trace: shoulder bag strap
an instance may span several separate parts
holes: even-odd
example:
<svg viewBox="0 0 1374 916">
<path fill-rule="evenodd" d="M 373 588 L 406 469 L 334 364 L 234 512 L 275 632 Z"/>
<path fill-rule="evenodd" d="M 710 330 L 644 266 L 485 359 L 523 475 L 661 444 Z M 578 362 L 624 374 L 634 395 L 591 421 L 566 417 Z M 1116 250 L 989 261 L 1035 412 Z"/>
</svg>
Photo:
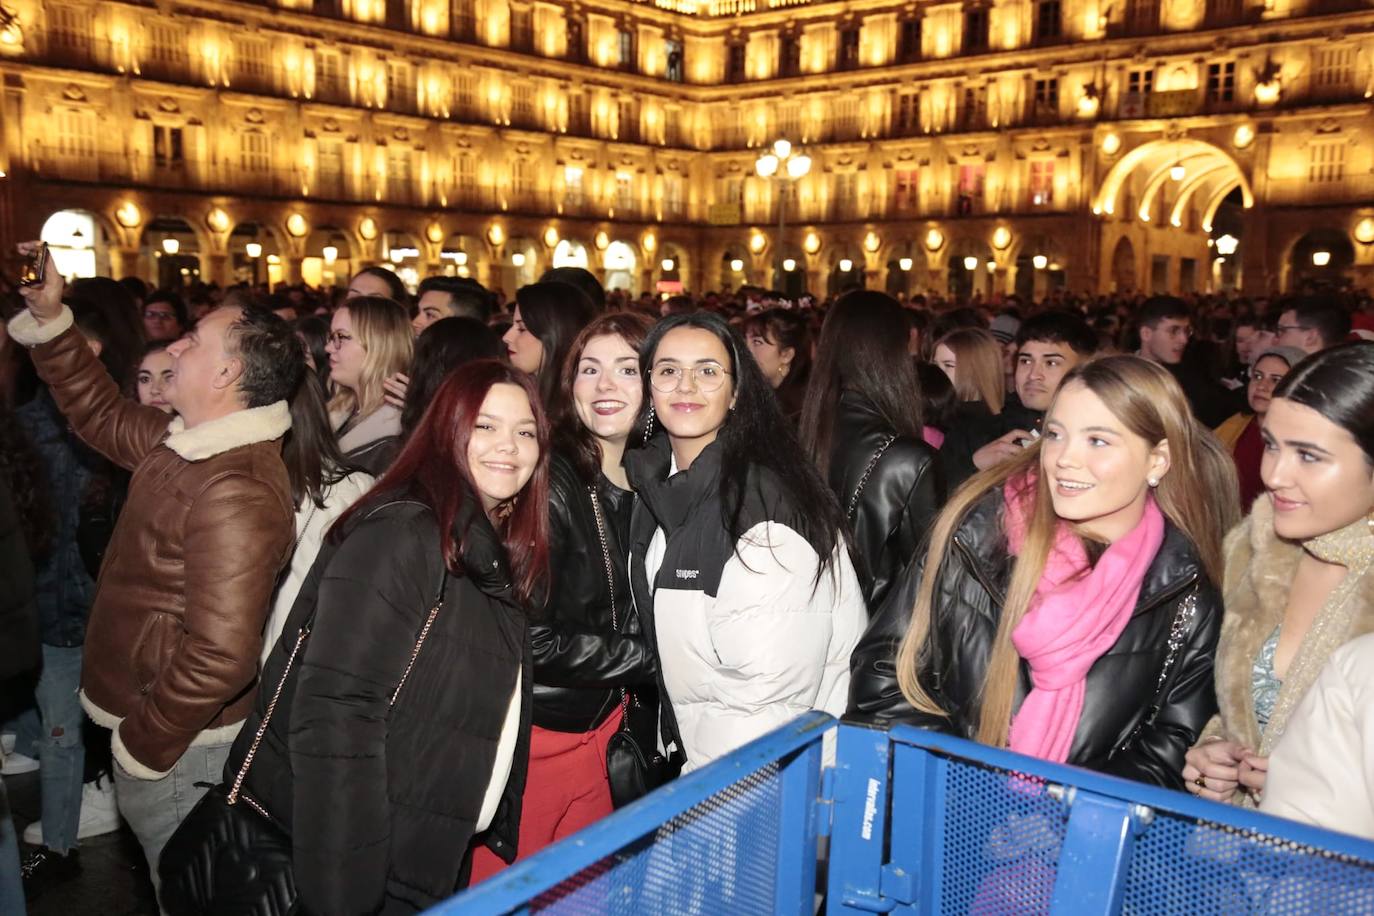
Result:
<svg viewBox="0 0 1374 916">
<path fill-rule="evenodd" d="M 851 522 L 856 512 L 861 494 L 877 464 L 885 452 L 897 438 L 895 435 L 888 435 L 875 451 L 859 481 L 856 488 L 849 501 L 846 512 L 846 516 Z"/>
<path fill-rule="evenodd" d="M 238 801 L 243 783 L 271 720 L 292 668 L 308 637 L 313 617 L 300 629 L 295 643 L 242 764 L 235 778 L 227 798 L 228 804 L 233 805 Z M 407 666 L 390 698 L 388 706 L 393 706 L 417 659 L 424 642 L 430 631 L 444 600 L 448 576 L 446 565 L 441 567 L 441 577 L 437 597 L 418 636 Z"/>
<path fill-rule="evenodd" d="M 604 562 L 610 597 L 610 606 L 613 629 L 619 634 L 613 566 L 607 537 L 605 519 L 596 487 L 593 483 L 588 488 L 597 526 L 597 531 Z M 622 686 L 620 689 L 623 718 L 622 728 L 628 728 L 628 718 L 629 702 L 627 690 Z"/>
</svg>

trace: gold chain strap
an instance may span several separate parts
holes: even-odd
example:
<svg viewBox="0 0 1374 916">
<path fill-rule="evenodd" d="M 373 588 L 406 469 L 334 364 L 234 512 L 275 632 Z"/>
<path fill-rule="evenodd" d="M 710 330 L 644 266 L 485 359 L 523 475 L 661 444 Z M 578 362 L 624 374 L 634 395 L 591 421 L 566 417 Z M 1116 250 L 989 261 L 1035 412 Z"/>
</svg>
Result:
<svg viewBox="0 0 1374 916">
<path fill-rule="evenodd" d="M 295 644 L 287 660 L 284 670 L 257 730 L 252 743 L 227 797 L 227 803 L 233 805 L 238 801 L 242 785 L 268 727 L 293 665 L 310 631 L 308 625 L 300 630 Z M 405 670 L 390 698 L 388 708 L 393 706 L 413 667 L 443 603 L 444 590 L 441 585 L 439 597 L 430 611 L 419 635 Z M 253 809 L 266 818 L 271 819 L 262 806 L 245 794 L 243 798 Z"/>
<path fill-rule="evenodd" d="M 605 522 L 598 494 L 595 485 L 591 485 L 588 489 L 592 504 L 597 525 L 597 531 L 604 561 L 610 597 L 611 610 L 613 629 L 619 633 L 613 569 L 605 528 Z M 623 716 L 628 716 L 629 701 L 627 691 L 621 686 L 620 691 Z"/>
</svg>

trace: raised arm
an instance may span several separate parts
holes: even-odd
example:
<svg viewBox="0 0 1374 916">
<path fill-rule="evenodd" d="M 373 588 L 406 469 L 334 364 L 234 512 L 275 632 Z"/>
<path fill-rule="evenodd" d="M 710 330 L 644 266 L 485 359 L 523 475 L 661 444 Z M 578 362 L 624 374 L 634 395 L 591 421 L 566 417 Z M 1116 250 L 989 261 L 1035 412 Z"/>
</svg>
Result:
<svg viewBox="0 0 1374 916">
<path fill-rule="evenodd" d="M 58 405 L 80 438 L 119 466 L 132 470 L 163 438 L 169 423 L 167 415 L 156 408 L 145 407 L 124 396 L 75 326 L 73 312 L 61 302 L 63 282 L 49 259 L 43 285 L 20 290 L 29 308 L 9 323 L 8 334 L 17 342 L 30 348 L 37 372 L 49 387 Z M 26 243 L 19 248 L 26 254 L 38 243 Z"/>
</svg>

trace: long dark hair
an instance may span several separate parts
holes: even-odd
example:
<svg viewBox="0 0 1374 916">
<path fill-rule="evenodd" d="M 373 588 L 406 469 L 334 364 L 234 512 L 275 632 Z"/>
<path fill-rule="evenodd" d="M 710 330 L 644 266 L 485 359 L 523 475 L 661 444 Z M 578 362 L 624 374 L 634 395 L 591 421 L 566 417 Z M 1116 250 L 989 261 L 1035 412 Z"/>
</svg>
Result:
<svg viewBox="0 0 1374 916">
<path fill-rule="evenodd" d="M 1360 446 L 1370 464 L 1374 466 L 1374 342 L 1359 341 L 1336 346 L 1309 356 L 1292 368 L 1275 389 L 1272 397 L 1285 399 L 1310 408 L 1348 432 Z"/>
<path fill-rule="evenodd" d="M 573 462 L 583 480 L 589 483 L 596 480 L 601 468 L 601 452 L 596 437 L 577 416 L 573 398 L 573 389 L 582 353 L 590 340 L 603 336 L 620 336 L 636 354 L 652 329 L 652 320 L 642 314 L 631 312 L 614 312 L 600 316 L 584 327 L 571 344 L 562 367 L 560 409 L 554 420 L 555 441 Z"/>
<path fill-rule="evenodd" d="M 353 470 L 341 451 L 329 417 L 323 390 L 316 376 L 308 371 L 303 373 L 289 404 L 292 425 L 283 439 L 282 458 L 288 473 L 294 507 L 299 510 L 307 499 L 323 509 L 327 490 L 342 480 Z"/>
<path fill-rule="evenodd" d="M 417 338 L 401 418 L 401 434 L 404 440 L 414 430 L 440 385 L 451 370 L 478 359 L 501 359 L 506 351 L 499 336 L 481 321 L 470 317 L 449 317 L 438 320 L 425 329 Z"/>
<path fill-rule="evenodd" d="M 580 289 L 560 281 L 548 281 L 525 286 L 516 291 L 516 301 L 521 313 L 521 318 L 529 332 L 538 338 L 543 347 L 543 360 L 537 375 L 538 390 L 544 405 L 551 413 L 556 413 L 554 406 L 558 391 L 559 375 L 568 351 L 579 331 L 594 318 L 598 310 Z"/>
<path fill-rule="evenodd" d="M 456 369 L 447 376 L 399 455 L 370 492 L 346 511 L 331 528 L 331 537 L 338 537 L 355 514 L 362 515 L 402 492 L 414 492 L 436 512 L 446 567 L 456 575 L 462 575 L 462 551 L 468 531 L 454 532 L 455 522 L 465 508 L 471 510 L 470 518 L 483 513 L 467 460 L 467 450 L 482 403 L 495 384 L 515 384 L 526 393 L 536 422 L 539 459 L 529 483 L 512 499 L 509 513 L 494 525 L 500 535 L 512 575 L 515 594 L 522 604 L 531 604 L 543 591 L 548 580 L 549 500 L 549 455 L 550 427 L 531 377 L 498 360 L 476 360 Z"/>
<path fill-rule="evenodd" d="M 810 322 L 807 314 L 783 308 L 773 308 L 749 316 L 743 323 L 742 332 L 746 340 L 756 335 L 782 349 L 793 348 L 794 355 L 788 374 L 774 392 L 785 414 L 790 418 L 798 417 L 804 409 L 812 365 Z"/>
<path fill-rule="evenodd" d="M 329 354 L 326 348 L 330 333 L 330 323 L 328 319 L 317 315 L 308 315 L 297 320 L 294 325 L 295 332 L 301 337 L 307 353 L 313 362 L 313 372 L 328 400 L 330 393 L 330 371 Z"/>
<path fill-rule="evenodd" d="M 806 457 L 789 422 L 783 416 L 771 388 L 760 372 L 741 335 L 717 314 L 702 311 L 668 316 L 655 326 L 640 348 L 640 364 L 645 396 L 636 430 L 652 435 L 648 422 L 652 399 L 650 371 L 658 345 L 667 333 L 682 327 L 702 329 L 714 334 L 729 352 L 736 404 L 716 437 L 722 449 L 719 494 L 723 525 L 735 543 L 742 536 L 741 517 L 750 471 L 761 466 L 772 472 L 797 516 L 801 534 L 816 551 L 819 559 L 818 574 L 828 569 L 846 524 L 835 496 Z"/>
<path fill-rule="evenodd" d="M 843 294 L 830 309 L 823 326 L 802 415 L 801 441 L 824 479 L 829 475 L 833 432 L 840 396 L 846 391 L 855 391 L 875 407 L 884 423 L 895 435 L 920 440 L 923 431 L 920 384 L 908 352 L 909 322 L 900 304 L 892 297 L 878 291 L 858 290 Z"/>
</svg>

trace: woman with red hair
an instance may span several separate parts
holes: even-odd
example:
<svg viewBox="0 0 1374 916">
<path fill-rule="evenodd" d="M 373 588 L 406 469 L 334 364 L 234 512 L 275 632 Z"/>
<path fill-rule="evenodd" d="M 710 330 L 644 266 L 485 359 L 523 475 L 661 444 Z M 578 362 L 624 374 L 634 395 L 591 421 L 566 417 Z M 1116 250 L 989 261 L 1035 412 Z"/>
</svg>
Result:
<svg viewBox="0 0 1374 916">
<path fill-rule="evenodd" d="M 373 490 L 338 519 L 262 672 L 262 692 L 233 749 L 225 775 L 291 835 L 295 882 L 303 912 L 335 914 L 415 912 L 434 905 L 468 884 L 465 860 L 474 836 L 509 862 L 515 854 L 528 754 L 533 675 L 525 610 L 548 587 L 548 424 L 530 376 L 494 360 L 479 360 L 456 369 L 440 387 L 404 448 Z"/>
</svg>

